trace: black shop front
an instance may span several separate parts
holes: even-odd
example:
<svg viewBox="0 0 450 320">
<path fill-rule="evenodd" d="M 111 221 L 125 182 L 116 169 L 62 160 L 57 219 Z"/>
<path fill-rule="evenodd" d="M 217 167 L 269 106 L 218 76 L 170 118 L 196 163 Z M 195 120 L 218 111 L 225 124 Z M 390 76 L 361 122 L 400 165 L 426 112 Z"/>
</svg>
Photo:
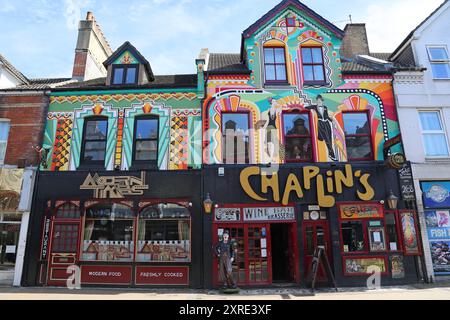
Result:
<svg viewBox="0 0 450 320">
<path fill-rule="evenodd" d="M 214 245 L 220 240 L 224 232 L 228 231 L 237 247 L 237 259 L 233 266 L 235 279 L 241 287 L 259 286 L 266 287 L 281 285 L 309 286 L 313 256 L 316 248 L 323 248 L 327 257 L 338 286 L 366 286 L 370 277 L 377 273 L 383 286 L 416 283 L 420 277 L 419 257 L 421 253 L 416 211 L 406 209 L 406 203 L 400 199 L 394 208 L 388 199 L 391 194 L 401 196 L 397 170 L 388 168 L 383 162 L 373 163 L 342 164 L 286 165 L 279 167 L 255 166 L 207 166 L 203 173 L 203 199 L 211 199 L 213 203 L 211 214 L 205 214 L 204 233 L 205 244 L 204 257 L 205 287 L 215 288 L 221 284 L 218 278 L 218 263 L 213 254 Z M 320 285 L 330 285 L 324 265 L 320 264 L 316 278 Z"/>
<path fill-rule="evenodd" d="M 82 286 L 156 287 L 182 287 L 199 288 L 203 286 L 202 267 L 202 226 L 201 171 L 135 171 L 99 172 L 94 171 L 62 172 L 40 172 L 37 183 L 30 224 L 24 274 L 22 281 L 24 286 L 67 286 L 67 279 L 75 285 L 78 279 Z"/>
</svg>

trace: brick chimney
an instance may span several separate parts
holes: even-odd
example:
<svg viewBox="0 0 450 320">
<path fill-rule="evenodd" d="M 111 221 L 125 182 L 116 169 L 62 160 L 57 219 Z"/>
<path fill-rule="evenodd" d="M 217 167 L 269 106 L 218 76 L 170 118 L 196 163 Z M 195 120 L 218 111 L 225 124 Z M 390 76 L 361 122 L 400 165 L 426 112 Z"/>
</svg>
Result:
<svg viewBox="0 0 450 320">
<path fill-rule="evenodd" d="M 370 52 L 369 47 L 367 34 L 366 29 L 366 25 L 363 23 L 359 23 L 357 24 L 347 24 L 344 29 L 345 35 L 341 45 L 341 56 L 350 59 L 357 55 L 369 55 Z"/>
<path fill-rule="evenodd" d="M 86 20 L 81 20 L 79 24 L 78 38 L 76 47 L 72 78 L 81 81 L 85 81 L 101 77 L 106 77 L 107 71 L 102 64 L 113 52 L 95 19 L 92 12 L 87 12 Z"/>
</svg>

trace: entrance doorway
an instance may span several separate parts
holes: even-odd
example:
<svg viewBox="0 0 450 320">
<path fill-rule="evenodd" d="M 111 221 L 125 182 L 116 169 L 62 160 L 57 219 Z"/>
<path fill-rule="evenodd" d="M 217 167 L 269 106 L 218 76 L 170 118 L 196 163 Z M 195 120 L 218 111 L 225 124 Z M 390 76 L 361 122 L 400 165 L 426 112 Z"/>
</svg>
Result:
<svg viewBox="0 0 450 320">
<path fill-rule="evenodd" d="M 271 248 L 272 250 L 271 254 L 272 260 L 272 275 L 274 283 L 279 282 L 290 282 L 289 261 L 289 225 L 285 224 L 271 224 L 270 228 L 271 232 Z"/>
<path fill-rule="evenodd" d="M 332 264 L 332 255 L 330 238 L 329 231 L 329 225 L 328 221 L 324 220 L 322 221 L 305 221 L 303 226 L 304 242 L 305 263 L 306 277 L 310 274 L 311 270 L 311 265 L 313 258 L 315 249 L 320 247 L 324 249 L 327 256 L 329 262 Z M 322 283 L 327 282 L 327 276 L 325 268 L 321 263 L 317 275 L 317 282 Z"/>
</svg>

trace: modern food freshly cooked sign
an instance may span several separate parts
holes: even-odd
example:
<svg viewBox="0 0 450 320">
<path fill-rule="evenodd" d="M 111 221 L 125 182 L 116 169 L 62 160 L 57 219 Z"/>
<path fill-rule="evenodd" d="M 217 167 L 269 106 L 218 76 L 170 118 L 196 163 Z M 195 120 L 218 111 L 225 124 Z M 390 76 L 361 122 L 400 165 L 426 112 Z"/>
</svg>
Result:
<svg viewBox="0 0 450 320">
<path fill-rule="evenodd" d="M 270 201 L 266 198 L 271 188 L 274 202 L 287 206 L 292 193 L 294 193 L 300 199 L 303 199 L 305 190 L 312 191 L 314 184 L 316 188 L 317 199 L 319 207 L 330 208 L 334 206 L 336 202 L 335 195 L 344 193 L 344 188 L 354 188 L 357 182 L 358 186 L 356 193 L 359 199 L 363 201 L 371 201 L 375 196 L 374 188 L 369 184 L 370 173 L 365 173 L 361 170 L 353 170 L 352 166 L 347 164 L 344 170 L 329 170 L 324 174 L 322 174 L 320 168 L 315 166 L 305 166 L 302 170 L 302 177 L 290 172 L 284 186 L 280 185 L 280 180 L 279 176 L 276 172 L 271 175 L 264 173 L 260 167 L 248 167 L 241 171 L 240 176 L 240 183 L 242 188 L 247 195 L 254 200 L 261 202 Z M 265 196 L 262 196 L 255 191 L 250 182 L 251 177 L 256 177 L 260 176 L 260 192 Z"/>
</svg>

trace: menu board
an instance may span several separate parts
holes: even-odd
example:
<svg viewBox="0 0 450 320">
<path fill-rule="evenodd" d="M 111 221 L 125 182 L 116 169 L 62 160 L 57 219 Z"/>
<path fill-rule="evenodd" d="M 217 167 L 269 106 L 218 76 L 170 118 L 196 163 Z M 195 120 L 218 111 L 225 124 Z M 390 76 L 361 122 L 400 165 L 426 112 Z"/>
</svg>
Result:
<svg viewBox="0 0 450 320">
<path fill-rule="evenodd" d="M 400 169 L 399 170 L 399 176 L 401 192 L 403 200 L 407 201 L 410 200 L 416 201 L 414 183 L 413 179 L 412 170 L 411 166 L 407 163 Z"/>
</svg>

